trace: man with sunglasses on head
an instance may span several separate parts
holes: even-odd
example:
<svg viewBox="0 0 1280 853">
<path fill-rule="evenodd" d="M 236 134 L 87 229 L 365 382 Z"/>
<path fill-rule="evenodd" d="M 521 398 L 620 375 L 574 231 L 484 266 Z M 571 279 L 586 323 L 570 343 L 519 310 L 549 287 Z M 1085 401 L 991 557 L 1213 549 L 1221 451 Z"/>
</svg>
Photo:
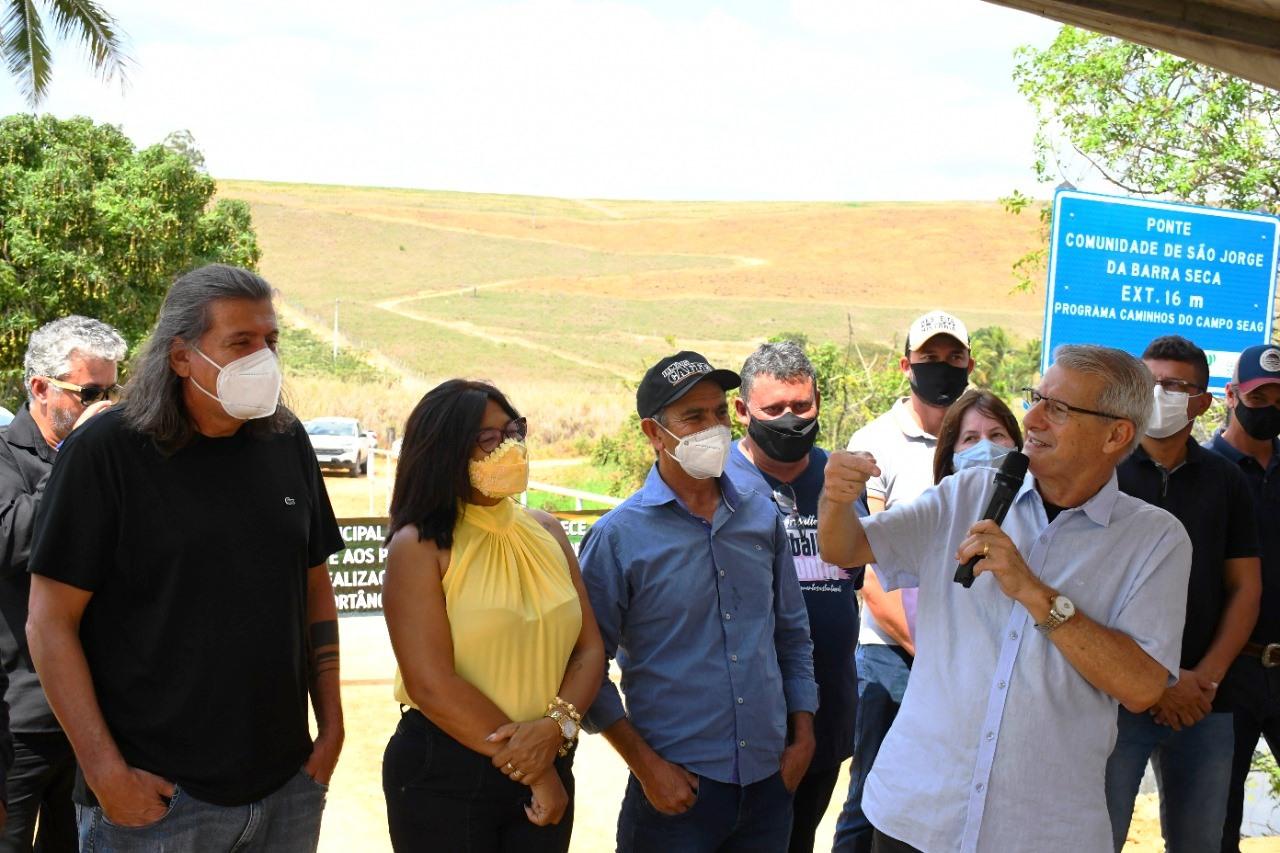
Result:
<svg viewBox="0 0 1280 853">
<path fill-rule="evenodd" d="M 59 448 L 72 432 L 110 405 L 117 389 L 118 363 L 126 356 L 126 343 L 114 328 L 97 320 L 73 315 L 47 323 L 30 336 L 24 358 L 24 383 L 28 398 L 9 427 L 0 434 L 0 660 L 9 685 L 5 692 L 15 756 L 5 779 L 8 816 L 0 842 L 0 851 L 30 851 L 35 846 L 50 853 L 77 850 L 75 817 L 71 794 L 76 765 L 72 749 L 49 706 L 32 663 L 25 634 L 30 578 L 27 572 L 36 515 Z"/>
<path fill-rule="evenodd" d="M 1217 691 L 1233 713 L 1234 747 L 1220 850 L 1224 853 L 1239 853 L 1246 785 L 1260 736 L 1265 737 L 1273 757 L 1280 755 L 1280 440 L 1280 347 L 1270 343 L 1247 347 L 1238 357 L 1225 395 L 1230 420 L 1203 446 L 1224 458 L 1242 472 L 1249 489 L 1253 514 L 1257 523 L 1261 560 L 1261 603 L 1253 630 Z"/>
<path fill-rule="evenodd" d="M 637 389 L 637 413 L 656 460 L 641 490 L 595 523 L 581 547 L 582 572 L 607 653 L 620 667 L 626 706 L 606 671 L 600 692 L 584 720 L 587 730 L 601 732 L 627 763 L 631 772 L 618 821 L 617 848 L 620 853 L 708 853 L 737 850 L 785 851 L 791 831 L 793 795 L 814 755 L 813 714 L 818 706 L 808 622 L 787 534 L 773 502 L 725 475 L 725 463 L 732 449 L 727 391 L 740 385 L 736 372 L 715 369 L 699 354 L 685 351 L 663 359 L 648 370 Z"/>
<path fill-rule="evenodd" d="M 745 360 L 741 373 L 740 395 L 734 402 L 736 417 L 747 435 L 733 446 L 726 468 L 739 488 L 751 488 L 775 503 L 783 519 L 807 611 L 813 644 L 814 672 L 822 702 L 814 718 L 815 755 L 795 794 L 789 852 L 813 851 L 815 831 L 828 806 L 843 761 L 851 756 L 857 703 L 857 676 L 854 654 L 858 633 L 859 617 L 856 590 L 861 583 L 862 567 L 847 569 L 828 564 L 817 554 L 817 508 L 828 453 L 816 446 L 820 402 L 815 369 L 798 342 L 786 341 L 763 344 Z"/>
<path fill-rule="evenodd" d="M 1136 796 L 1148 759 L 1152 760 L 1160 791 L 1163 836 L 1168 853 L 1214 852 L 1221 840 L 1234 742 L 1232 712 L 1217 689 L 1248 638 L 1257 617 L 1261 588 L 1258 541 L 1248 484 L 1237 466 L 1197 444 L 1191 434 L 1195 420 L 1210 407 L 1208 359 L 1202 349 L 1179 335 L 1153 339 L 1142 356 L 1154 379 L 1152 416 L 1138 449 L 1117 468 L 1120 490 L 1172 513 L 1186 529 L 1193 547 L 1178 679 L 1151 708 L 1135 711 L 1119 708 L 1117 742 L 1107 766 L 1106 789 L 1115 853 L 1125 846 Z"/>
<path fill-rule="evenodd" d="M 867 480 L 878 472 L 876 461 L 867 454 L 832 453 L 819 510 L 819 542 L 823 558 L 838 565 L 874 561 L 887 588 L 918 586 L 920 603 L 915 662 L 900 710 L 878 753 L 863 795 L 866 814 L 874 828 L 873 851 L 1003 851 L 1032 849 L 1044 853 L 1106 850 L 1112 845 L 1103 780 L 1116 733 L 1118 703 L 1137 713 L 1152 707 L 1176 680 L 1191 554 L 1187 533 L 1172 514 L 1119 491 L 1115 469 L 1144 435 L 1151 415 L 1152 375 L 1140 361 L 1121 351 L 1100 346 L 1059 346 L 1038 388 L 1028 390 L 1024 424 L 1030 468 L 1001 525 L 981 518 L 997 487 L 990 469 L 974 468 L 953 474 L 909 502 L 860 520 L 853 507 Z M 971 588 L 954 581 L 957 564 L 976 562 Z"/>
</svg>

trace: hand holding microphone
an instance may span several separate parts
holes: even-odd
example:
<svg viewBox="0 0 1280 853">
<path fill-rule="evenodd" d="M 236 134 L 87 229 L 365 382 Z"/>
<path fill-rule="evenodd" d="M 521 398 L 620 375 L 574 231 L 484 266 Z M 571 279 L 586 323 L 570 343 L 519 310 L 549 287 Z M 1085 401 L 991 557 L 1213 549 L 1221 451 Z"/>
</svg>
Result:
<svg viewBox="0 0 1280 853">
<path fill-rule="evenodd" d="M 1025 478 L 1029 463 L 1028 457 L 1021 452 L 1013 451 L 1005 456 L 1000 468 L 995 475 L 994 483 L 995 487 L 981 522 L 971 527 L 969 538 L 962 544 L 957 558 L 959 563 L 953 579 L 968 589 L 973 584 L 978 563 L 991 556 L 991 550 L 994 546 L 992 531 L 1012 547 L 1012 543 L 999 528 Z M 981 534 L 987 534 L 986 539 L 974 539 Z M 983 566 L 982 570 L 989 570 L 991 566 Z M 1018 554 L 1018 562 L 1025 566 Z M 1017 555 L 1017 549 L 1013 546 L 1012 551 Z"/>
</svg>

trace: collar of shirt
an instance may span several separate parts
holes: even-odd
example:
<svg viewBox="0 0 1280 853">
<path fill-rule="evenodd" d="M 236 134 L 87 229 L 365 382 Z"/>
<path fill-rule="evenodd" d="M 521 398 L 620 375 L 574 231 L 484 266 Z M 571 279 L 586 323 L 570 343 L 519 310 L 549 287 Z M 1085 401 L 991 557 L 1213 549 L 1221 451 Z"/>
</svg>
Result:
<svg viewBox="0 0 1280 853">
<path fill-rule="evenodd" d="M 1188 436 L 1186 443 L 1187 452 L 1184 460 L 1172 469 L 1167 469 L 1171 475 L 1185 466 L 1200 463 L 1204 458 L 1204 454 L 1209 452 L 1199 445 L 1192 437 Z M 1151 457 L 1144 447 L 1140 444 L 1133 452 L 1132 457 L 1137 460 L 1150 463 L 1158 468 L 1164 467 Z"/>
<path fill-rule="evenodd" d="M 1261 468 L 1254 457 L 1244 453 L 1233 446 L 1223 437 L 1223 432 L 1220 428 L 1214 435 L 1210 443 L 1214 451 L 1224 456 L 1237 464 L 1241 464 L 1244 460 L 1248 460 L 1257 468 Z M 1272 440 L 1272 456 L 1269 464 L 1266 469 L 1268 473 L 1280 466 L 1280 440 Z"/>
<path fill-rule="evenodd" d="M 891 410 L 894 423 L 907 438 L 917 439 L 936 440 L 935 436 L 923 430 L 916 420 L 911 406 L 909 397 L 902 397 L 897 400 Z"/>
<path fill-rule="evenodd" d="M 1092 496 L 1081 505 L 1064 508 L 1063 515 L 1077 510 L 1081 511 L 1092 521 L 1100 527 L 1108 527 L 1119 495 L 1118 479 L 1114 470 L 1107 482 Z M 1044 501 L 1036 489 L 1036 483 L 1033 475 L 1028 474 L 1015 498 L 1015 504 L 1030 499 L 1028 495 L 1034 495 L 1034 500 L 1040 503 L 1042 514 Z"/>
<path fill-rule="evenodd" d="M 30 413 L 29 403 L 24 403 L 4 434 L 4 440 L 12 446 L 19 447 L 34 453 L 46 462 L 52 464 L 56 454 L 56 450 L 48 445 Z"/>
<path fill-rule="evenodd" d="M 650 469 L 640 493 L 639 503 L 643 506 L 659 506 L 674 502 L 687 512 L 689 511 L 687 505 L 662 478 L 656 462 Z M 737 491 L 727 476 L 722 475 L 716 478 L 723 503 L 730 512 L 736 512 L 740 498 Z"/>
</svg>

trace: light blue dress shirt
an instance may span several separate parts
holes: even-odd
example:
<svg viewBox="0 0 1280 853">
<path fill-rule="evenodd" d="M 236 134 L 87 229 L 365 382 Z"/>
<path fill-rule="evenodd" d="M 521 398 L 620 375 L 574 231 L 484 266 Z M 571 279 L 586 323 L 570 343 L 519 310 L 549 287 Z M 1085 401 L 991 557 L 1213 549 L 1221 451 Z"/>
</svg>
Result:
<svg viewBox="0 0 1280 853">
<path fill-rule="evenodd" d="M 584 723 L 589 731 L 602 731 L 626 715 L 642 737 L 662 758 L 715 781 L 747 785 L 778 772 L 786 738 L 788 712 L 815 712 L 818 704 L 807 613 L 795 572 L 789 540 L 774 504 L 751 490 L 736 491 L 727 475 L 719 478 L 722 499 L 710 524 L 689 512 L 653 466 L 642 489 L 594 524 L 579 554 L 583 576 L 608 656 L 620 666 L 627 709 L 608 673 Z"/>
<path fill-rule="evenodd" d="M 1110 850 L 1112 842 L 1104 788 L 1105 767 L 1116 737 L 1117 700 L 1090 685 L 1035 625 L 1026 609 L 1002 593 L 994 577 L 981 574 L 969 590 L 953 582 L 958 546 L 986 508 L 993 488 L 992 470 L 977 468 L 954 474 L 914 500 L 863 520 L 886 589 L 919 585 L 917 652 L 902 707 L 878 754 L 864 793 L 864 811 L 878 830 L 928 853 L 977 850 L 997 853 Z M 1181 524 L 1165 511 L 1118 491 L 1116 476 L 1081 507 L 1063 510 L 1051 525 L 1029 474 L 1002 525 L 1036 576 L 1072 600 L 1081 614 L 1126 634 L 1176 679 L 1192 547 Z"/>
</svg>

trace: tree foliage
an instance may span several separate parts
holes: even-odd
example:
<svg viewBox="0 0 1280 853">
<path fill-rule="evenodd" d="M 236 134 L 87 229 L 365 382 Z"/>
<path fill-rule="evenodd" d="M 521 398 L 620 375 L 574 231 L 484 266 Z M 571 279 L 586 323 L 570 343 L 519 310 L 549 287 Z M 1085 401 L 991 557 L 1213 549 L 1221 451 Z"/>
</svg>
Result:
<svg viewBox="0 0 1280 853">
<path fill-rule="evenodd" d="M 1125 193 L 1280 214 L 1280 92 L 1215 69 L 1138 44 L 1065 26 L 1046 49 L 1020 47 L 1013 79 L 1035 109 L 1039 125 L 1034 141 L 1038 179 L 1051 183 L 1072 177 L 1072 169 L 1083 164 Z M 1042 267 L 1044 249 L 1021 259 L 1014 272 L 1025 286 Z M 1014 213 L 1028 207 L 1031 199 L 1016 193 L 1004 202 Z"/>
<path fill-rule="evenodd" d="M 15 115 L 0 120 L 0 336 L 0 402 L 21 399 L 21 361 L 29 334 L 45 322 L 76 312 L 114 324 L 133 345 L 149 331 L 169 284 L 176 275 L 210 261 L 254 268 L 261 254 L 246 203 L 222 199 L 211 205 L 216 188 L 213 179 L 195 169 L 187 158 L 159 144 L 139 151 L 119 129 L 83 118 L 60 120 L 50 116 Z"/>
<path fill-rule="evenodd" d="M 61 38 L 79 40 L 93 69 L 105 80 L 116 79 L 124 81 L 128 60 L 123 51 L 121 34 L 116 21 L 95 0 L 47 0 L 39 4 L 33 0 L 2 0 L 3 18 L 0 22 L 0 56 L 33 111 L 45 97 L 52 75 L 52 54 L 41 13 L 41 5 L 52 21 L 55 33 Z"/>
</svg>

